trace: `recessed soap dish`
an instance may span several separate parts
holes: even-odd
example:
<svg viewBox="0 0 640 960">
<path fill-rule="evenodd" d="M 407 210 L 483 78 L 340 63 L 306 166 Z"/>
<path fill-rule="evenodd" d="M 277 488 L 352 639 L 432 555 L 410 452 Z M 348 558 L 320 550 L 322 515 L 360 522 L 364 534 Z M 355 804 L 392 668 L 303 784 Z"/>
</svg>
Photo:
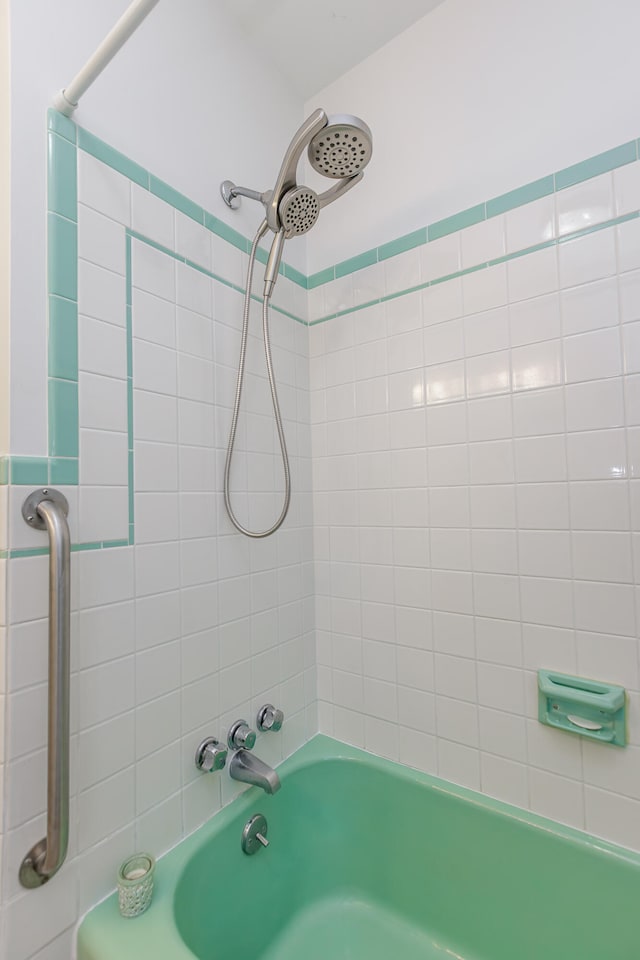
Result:
<svg viewBox="0 0 640 960">
<path fill-rule="evenodd" d="M 625 691 L 622 687 L 539 669 L 538 673 L 539 707 L 538 718 L 541 723 L 605 743 L 621 746 L 626 745 Z"/>
</svg>

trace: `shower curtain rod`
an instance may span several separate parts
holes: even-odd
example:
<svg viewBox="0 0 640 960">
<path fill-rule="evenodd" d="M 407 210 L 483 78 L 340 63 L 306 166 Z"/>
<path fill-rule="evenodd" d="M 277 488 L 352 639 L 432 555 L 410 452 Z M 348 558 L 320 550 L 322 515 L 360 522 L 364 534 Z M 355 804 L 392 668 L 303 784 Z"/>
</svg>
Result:
<svg viewBox="0 0 640 960">
<path fill-rule="evenodd" d="M 134 0 L 84 66 L 67 87 L 58 92 L 54 98 L 54 107 L 67 117 L 71 117 L 82 96 L 160 0 Z"/>
</svg>

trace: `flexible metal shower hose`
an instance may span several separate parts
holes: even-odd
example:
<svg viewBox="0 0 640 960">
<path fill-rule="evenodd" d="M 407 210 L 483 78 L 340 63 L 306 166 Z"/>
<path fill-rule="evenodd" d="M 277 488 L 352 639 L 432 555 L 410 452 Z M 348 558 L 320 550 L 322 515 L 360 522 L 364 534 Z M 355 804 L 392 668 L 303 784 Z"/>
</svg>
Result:
<svg viewBox="0 0 640 960">
<path fill-rule="evenodd" d="M 250 253 L 244 302 L 241 346 L 234 405 L 227 449 L 224 473 L 224 497 L 226 509 L 231 521 L 238 531 L 249 537 L 258 539 L 267 537 L 277 531 L 282 524 L 288 512 L 291 496 L 291 486 L 290 469 L 272 362 L 269 328 L 269 297 L 263 297 L 262 311 L 263 335 L 266 365 L 283 464 L 285 483 L 285 495 L 283 507 L 279 517 L 271 527 L 263 531 L 252 531 L 242 525 L 234 514 L 230 497 L 230 473 L 239 416 L 245 366 L 254 265 L 259 241 L 268 229 L 266 219 L 261 225 L 253 241 Z"/>
</svg>

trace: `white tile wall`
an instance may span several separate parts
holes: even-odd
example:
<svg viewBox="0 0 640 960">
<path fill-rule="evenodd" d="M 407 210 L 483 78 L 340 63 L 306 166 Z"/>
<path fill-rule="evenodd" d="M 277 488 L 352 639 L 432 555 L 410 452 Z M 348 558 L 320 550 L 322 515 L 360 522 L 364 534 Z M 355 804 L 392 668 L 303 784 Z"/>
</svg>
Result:
<svg viewBox="0 0 640 960">
<path fill-rule="evenodd" d="M 0 663 L 4 663 L 5 624 L 10 624 L 6 711 L 7 768 L 0 879 L 0 955 L 16 960 L 68 958 L 71 930 L 80 914 L 114 887 L 118 863 L 138 847 L 160 854 L 198 826 L 238 792 L 237 785 L 221 787 L 224 775 L 201 776 L 193 764 L 194 748 L 206 733 L 221 737 L 239 715 L 250 719 L 267 699 L 283 707 L 287 718 L 283 733 L 262 738 L 256 752 L 276 764 L 316 731 L 310 445 L 308 418 L 308 360 L 306 328 L 273 312 L 272 339 L 294 484 L 290 514 L 276 544 L 251 543 L 235 533 L 223 509 L 221 480 L 237 362 L 242 299 L 230 289 L 138 240 L 132 241 L 133 351 L 136 546 L 73 553 L 72 808 L 70 855 L 62 873 L 39 893 L 25 893 L 16 882 L 20 858 L 44 832 L 46 711 L 46 557 L 0 561 Z M 183 215 L 79 151 L 79 227 L 80 487 L 68 490 L 74 542 L 129 538 L 125 263 L 126 225 L 235 282 L 241 282 L 242 256 Z M 256 317 L 251 341 L 234 476 L 234 502 L 242 521 L 257 525 L 268 522 L 281 509 L 281 471 Z M 25 488 L 0 488 L 0 548 L 42 546 L 42 537 L 18 519 Z M 280 280 L 277 302 L 293 312 L 301 305 L 292 283 Z M 5 715 L 5 677 L 0 673 L 0 729 Z M 9 566 L 8 612 L 5 618 L 4 567 Z M 38 924 L 28 919 L 38 898 Z M 5 754 L 0 752 L 1 797 Z"/>
<path fill-rule="evenodd" d="M 0 754 L 5 810 L 0 826 L 3 951 L 14 960 L 56 960 L 69 955 L 72 928 L 80 914 L 112 888 L 117 864 L 136 846 L 162 852 L 236 795 L 237 784 L 195 774 L 193 744 L 271 699 L 284 706 L 288 719 L 281 737 L 261 740 L 260 753 L 275 763 L 318 728 L 371 750 L 639 849 L 637 752 L 640 747 L 637 588 L 640 572 L 640 226 L 633 220 L 306 329 L 273 312 L 272 339 L 293 474 L 294 497 L 287 525 L 277 538 L 253 543 L 235 535 L 223 509 L 220 484 L 238 354 L 241 302 L 238 293 L 139 241 L 132 242 L 136 546 L 73 555 L 72 839 L 65 873 L 39 894 L 42 923 L 28 924 L 31 899 L 16 884 L 16 869 L 25 848 L 43 833 L 46 611 L 32 596 L 46 597 L 44 558 L 0 561 L 0 655 L 10 626 L 7 674 L 0 672 L 0 722 L 8 720 Z M 128 226 L 236 284 L 243 284 L 244 255 L 102 164 L 79 153 L 79 234 L 81 487 L 69 493 L 73 539 L 116 539 L 128 533 L 125 287 L 124 232 Z M 640 164 L 631 165 L 307 292 L 281 278 L 274 302 L 312 321 L 640 208 Z M 542 666 L 622 683 L 629 691 L 631 748 L 614 752 L 550 730 L 537 723 L 535 670 Z M 250 336 L 244 404 L 233 471 L 234 502 L 241 520 L 260 527 L 279 510 L 282 481 L 259 336 Z M 38 546 L 38 536 L 18 520 L 23 490 L 0 491 L 0 547 Z M 9 571 L 8 603 L 1 590 Z"/>
<path fill-rule="evenodd" d="M 634 706 L 639 688 L 637 589 L 639 583 L 637 455 L 639 340 L 635 327 L 640 316 L 640 228 L 630 221 L 409 295 L 310 328 L 319 712 L 322 731 L 640 850 L 635 746 L 620 752 L 546 729 L 537 722 L 536 669 L 544 667 L 623 684 L 629 691 L 631 744 L 639 742 Z M 472 228 L 368 270 L 368 285 L 380 296 L 418 284 L 637 209 L 640 164 L 636 163 Z"/>
</svg>

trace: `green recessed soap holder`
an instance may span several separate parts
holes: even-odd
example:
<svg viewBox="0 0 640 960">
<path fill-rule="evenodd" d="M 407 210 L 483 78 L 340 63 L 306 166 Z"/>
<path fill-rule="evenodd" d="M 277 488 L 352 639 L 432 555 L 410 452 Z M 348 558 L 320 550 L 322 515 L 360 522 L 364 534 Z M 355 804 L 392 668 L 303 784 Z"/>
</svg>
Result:
<svg viewBox="0 0 640 960">
<path fill-rule="evenodd" d="M 541 723 L 594 740 L 619 746 L 626 745 L 625 689 L 620 686 L 598 682 L 545 670 L 538 670 L 538 718 Z"/>
</svg>

